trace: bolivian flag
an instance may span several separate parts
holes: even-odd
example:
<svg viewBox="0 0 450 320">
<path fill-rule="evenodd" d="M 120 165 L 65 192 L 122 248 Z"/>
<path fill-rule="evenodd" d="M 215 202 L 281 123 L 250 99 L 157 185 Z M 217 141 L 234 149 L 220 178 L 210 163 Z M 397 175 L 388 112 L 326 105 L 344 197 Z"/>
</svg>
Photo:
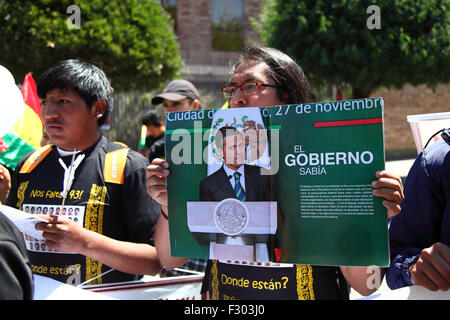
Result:
<svg viewBox="0 0 450 320">
<path fill-rule="evenodd" d="M 22 101 L 13 105 L 6 106 L 11 110 L 0 116 L 8 118 L 10 114 L 13 115 L 9 121 L 10 127 L 6 130 L 6 134 L 1 137 L 7 146 L 7 150 L 0 153 L 0 163 L 14 170 L 19 160 L 26 154 L 39 148 L 42 135 L 43 124 L 40 115 L 40 105 L 35 82 L 31 74 L 27 74 L 22 87 L 22 93 L 23 97 Z"/>
</svg>

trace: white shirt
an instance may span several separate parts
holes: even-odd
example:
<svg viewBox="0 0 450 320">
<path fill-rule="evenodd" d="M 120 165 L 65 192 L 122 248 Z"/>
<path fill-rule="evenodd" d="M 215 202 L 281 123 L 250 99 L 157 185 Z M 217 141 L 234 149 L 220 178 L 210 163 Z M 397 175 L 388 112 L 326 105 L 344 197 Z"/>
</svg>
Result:
<svg viewBox="0 0 450 320">
<path fill-rule="evenodd" d="M 224 169 L 227 175 L 228 176 L 232 176 L 233 177 L 229 179 L 233 189 L 234 189 L 235 185 L 235 179 L 234 174 L 235 172 L 239 172 L 240 174 L 240 183 L 244 190 L 244 191 L 246 190 L 245 186 L 245 182 L 244 165 L 242 165 L 237 169 L 239 170 L 234 170 L 229 168 L 225 165 L 224 164 Z"/>
</svg>

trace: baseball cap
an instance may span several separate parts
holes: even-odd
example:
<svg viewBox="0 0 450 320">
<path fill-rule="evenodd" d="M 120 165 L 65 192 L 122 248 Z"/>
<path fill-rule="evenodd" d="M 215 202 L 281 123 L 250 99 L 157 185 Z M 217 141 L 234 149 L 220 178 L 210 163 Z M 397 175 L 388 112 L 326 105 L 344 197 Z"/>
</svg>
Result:
<svg viewBox="0 0 450 320">
<path fill-rule="evenodd" d="M 163 99 L 166 99 L 172 101 L 176 101 L 184 99 L 184 98 L 199 99 L 199 95 L 197 90 L 193 84 L 186 80 L 180 79 L 178 80 L 174 80 L 169 83 L 166 87 L 163 92 L 155 96 L 152 100 L 152 104 L 156 105 L 162 103 Z"/>
</svg>

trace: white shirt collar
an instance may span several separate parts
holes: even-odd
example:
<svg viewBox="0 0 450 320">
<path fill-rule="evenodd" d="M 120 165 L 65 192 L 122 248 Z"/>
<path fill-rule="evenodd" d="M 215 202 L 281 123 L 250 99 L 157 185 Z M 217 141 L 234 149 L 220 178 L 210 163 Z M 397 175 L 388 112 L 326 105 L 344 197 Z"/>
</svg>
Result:
<svg viewBox="0 0 450 320">
<path fill-rule="evenodd" d="M 58 147 L 57 148 L 58 154 L 61 156 L 59 157 L 72 156 L 74 152 L 72 151 L 67 151 L 63 150 Z M 76 150 L 75 153 L 76 154 L 84 150 Z"/>
<path fill-rule="evenodd" d="M 227 175 L 227 176 L 232 175 L 234 175 L 235 172 L 239 172 L 241 175 L 242 178 L 244 175 L 244 165 L 242 165 L 237 169 L 239 170 L 234 170 L 230 168 L 225 165 L 224 164 L 224 169 Z"/>
<path fill-rule="evenodd" d="M 235 172 L 239 172 L 241 174 L 240 177 L 240 183 L 244 190 L 246 190 L 245 183 L 245 176 L 244 165 L 242 165 L 237 169 L 239 170 L 234 170 L 229 168 L 225 165 L 224 164 L 224 169 L 228 177 L 232 176 L 229 180 L 234 190 L 235 183 L 234 174 Z"/>
</svg>

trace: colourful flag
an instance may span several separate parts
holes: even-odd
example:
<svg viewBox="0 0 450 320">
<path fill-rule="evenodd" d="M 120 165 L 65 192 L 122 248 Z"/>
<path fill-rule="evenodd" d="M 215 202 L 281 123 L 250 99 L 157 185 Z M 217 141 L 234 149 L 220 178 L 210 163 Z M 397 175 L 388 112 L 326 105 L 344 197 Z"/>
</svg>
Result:
<svg viewBox="0 0 450 320">
<path fill-rule="evenodd" d="M 141 126 L 141 127 L 141 132 L 140 137 L 139 144 L 138 148 L 142 150 L 143 150 L 147 147 L 146 146 L 147 127 L 144 125 Z"/>
<path fill-rule="evenodd" d="M 7 167 L 14 170 L 19 160 L 26 154 L 40 147 L 40 141 L 42 137 L 42 122 L 40 116 L 37 112 L 24 102 L 24 98 L 16 85 L 13 77 L 5 67 L 0 67 L 0 94 L 4 99 L 4 103 L 0 104 L 0 137 L 7 146 L 7 150 L 0 153 L 0 163 Z M 36 91 L 27 90 L 27 96 L 30 101 L 39 101 Z"/>
<path fill-rule="evenodd" d="M 30 108 L 34 110 L 37 115 L 38 115 L 42 123 L 41 112 L 41 107 L 39 98 L 37 94 L 37 89 L 35 81 L 31 73 L 27 73 L 24 80 L 23 84 L 21 88 L 21 92 L 23 96 L 24 101 Z"/>
</svg>

